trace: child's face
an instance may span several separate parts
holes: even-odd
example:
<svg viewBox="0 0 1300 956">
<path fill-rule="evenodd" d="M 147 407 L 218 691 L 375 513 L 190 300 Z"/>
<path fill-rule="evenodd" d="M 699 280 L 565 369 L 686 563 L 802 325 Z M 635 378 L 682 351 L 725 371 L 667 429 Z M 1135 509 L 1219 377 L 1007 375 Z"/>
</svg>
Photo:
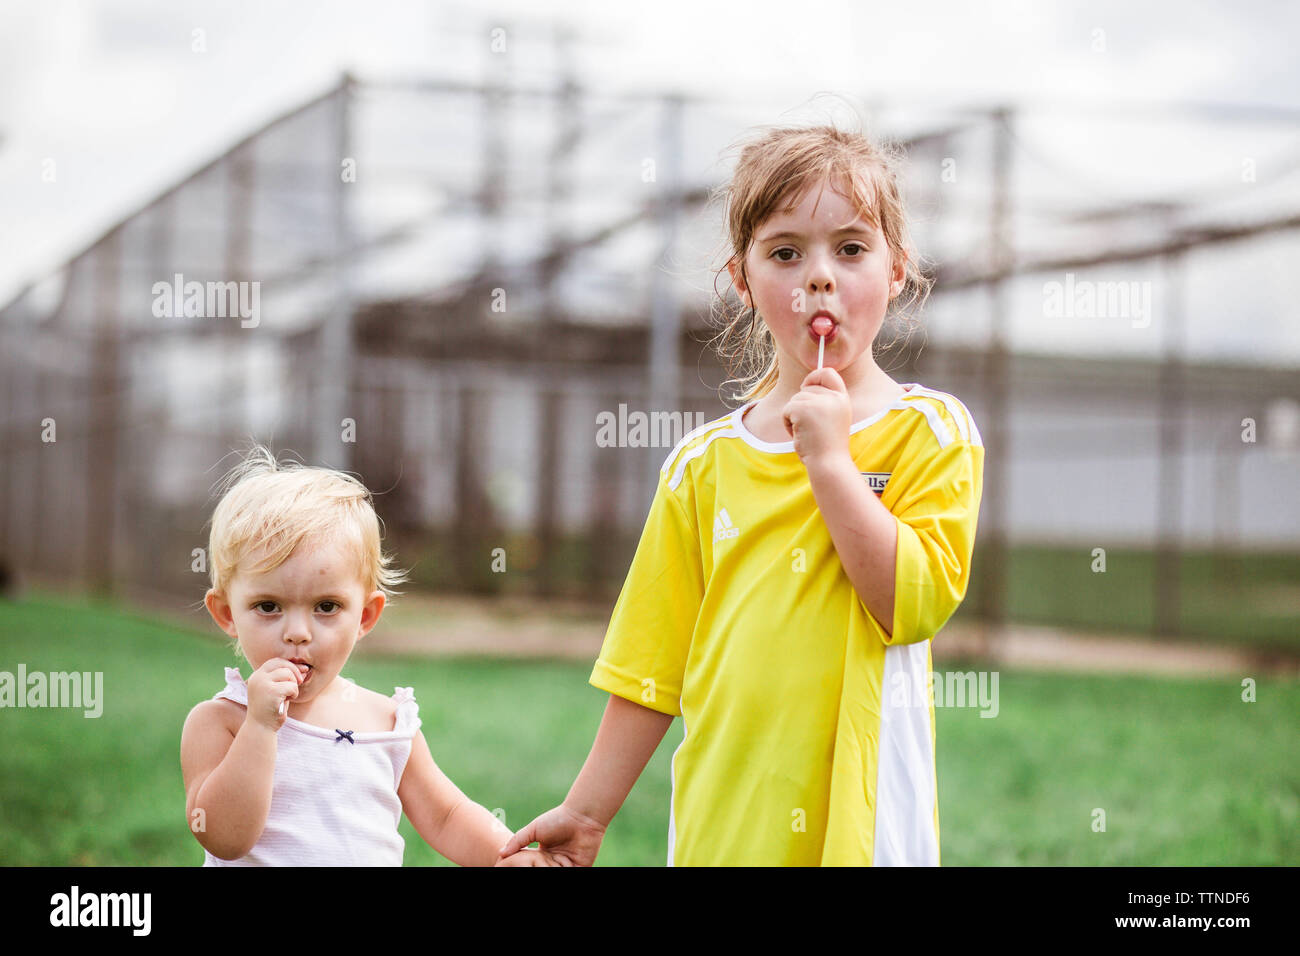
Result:
<svg viewBox="0 0 1300 956">
<path fill-rule="evenodd" d="M 870 347 L 880 329 L 890 300 L 901 292 L 904 282 L 904 263 L 895 261 L 881 231 L 862 218 L 848 198 L 826 181 L 808 188 L 788 212 L 780 207 L 760 225 L 745 259 L 745 278 L 734 262 L 728 265 L 737 290 L 767 323 L 775 340 L 781 378 L 792 378 L 795 387 L 817 364 L 819 338 L 812 330 L 812 321 L 822 309 L 830 313 L 831 326 L 825 342 L 824 366 L 836 368 L 848 383 L 859 372 L 875 366 Z"/>
<path fill-rule="evenodd" d="M 304 541 L 279 568 L 261 573 L 236 572 L 225 597 L 210 590 L 206 598 L 208 609 L 219 626 L 237 641 L 254 670 L 276 657 L 309 665 L 294 705 L 301 705 L 324 694 L 344 666 L 357 640 L 374 627 L 386 602 L 382 591 L 366 592 L 357 569 L 355 557 L 340 541 L 334 540 L 314 544 Z M 251 555 L 247 565 L 256 566 L 258 555 Z"/>
</svg>

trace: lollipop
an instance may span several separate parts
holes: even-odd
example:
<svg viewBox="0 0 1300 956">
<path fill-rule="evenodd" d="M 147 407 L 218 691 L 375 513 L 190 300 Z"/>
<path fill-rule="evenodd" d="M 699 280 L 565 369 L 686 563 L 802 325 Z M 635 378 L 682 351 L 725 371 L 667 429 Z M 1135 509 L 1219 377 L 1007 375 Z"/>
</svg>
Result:
<svg viewBox="0 0 1300 956">
<path fill-rule="evenodd" d="M 278 709 L 278 716 L 286 716 L 289 699 L 287 696 L 282 699 Z M 304 675 L 298 666 L 294 666 L 295 674 L 300 687 L 304 679 Z"/>
<path fill-rule="evenodd" d="M 820 370 L 823 366 L 825 341 L 826 336 L 833 330 L 833 323 L 831 319 L 824 315 L 819 315 L 811 322 L 811 329 L 819 338 L 819 344 L 817 370 Z"/>
</svg>

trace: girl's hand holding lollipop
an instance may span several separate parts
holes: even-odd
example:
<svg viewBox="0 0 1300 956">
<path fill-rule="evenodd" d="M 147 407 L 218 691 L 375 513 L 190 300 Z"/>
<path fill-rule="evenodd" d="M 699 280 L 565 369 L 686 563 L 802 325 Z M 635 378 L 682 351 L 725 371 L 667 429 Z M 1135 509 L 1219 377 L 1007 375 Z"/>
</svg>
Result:
<svg viewBox="0 0 1300 956">
<path fill-rule="evenodd" d="M 248 713 L 249 717 L 272 731 L 277 731 L 284 723 L 289 701 L 297 697 L 299 689 L 305 677 L 306 665 L 297 666 L 286 659 L 275 657 L 268 660 L 251 675 L 248 681 L 249 704 Z"/>
<path fill-rule="evenodd" d="M 819 339 L 818 366 L 802 380 L 799 392 L 782 408 L 782 419 L 786 429 L 793 439 L 796 452 L 805 466 L 842 452 L 845 459 L 849 457 L 848 438 L 852 422 L 852 403 L 843 379 L 834 368 L 823 366 L 826 336 L 832 331 L 833 323 L 829 317 L 819 316 L 813 319 L 810 329 Z"/>
</svg>

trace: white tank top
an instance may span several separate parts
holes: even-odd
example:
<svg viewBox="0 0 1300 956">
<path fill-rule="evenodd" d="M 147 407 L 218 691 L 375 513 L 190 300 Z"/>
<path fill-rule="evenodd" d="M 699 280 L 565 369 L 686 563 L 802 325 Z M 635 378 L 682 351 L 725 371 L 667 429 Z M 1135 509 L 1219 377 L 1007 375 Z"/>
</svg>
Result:
<svg viewBox="0 0 1300 956">
<path fill-rule="evenodd" d="M 324 729 L 289 717 L 279 729 L 271 805 L 263 833 L 248 855 L 235 860 L 221 860 L 205 850 L 205 866 L 401 866 L 405 842 L 398 831 L 402 810 L 397 790 L 420 720 L 412 688 L 395 688 L 396 717 L 393 731 L 375 732 Z M 238 669 L 226 668 L 227 687 L 213 698 L 226 699 L 247 707 L 247 686 Z"/>
</svg>

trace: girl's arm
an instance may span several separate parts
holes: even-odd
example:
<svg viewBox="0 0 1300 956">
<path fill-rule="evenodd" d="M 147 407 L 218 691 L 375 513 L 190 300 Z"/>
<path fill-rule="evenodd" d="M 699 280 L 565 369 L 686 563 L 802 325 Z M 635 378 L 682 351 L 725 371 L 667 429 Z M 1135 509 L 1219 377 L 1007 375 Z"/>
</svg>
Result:
<svg viewBox="0 0 1300 956">
<path fill-rule="evenodd" d="M 802 382 L 800 391 L 783 409 L 783 419 L 794 440 L 796 450 L 807 471 L 813 493 L 844 570 L 858 596 L 888 636 L 893 632 L 898 528 L 896 518 L 863 481 L 849 450 L 848 439 L 852 418 L 852 404 L 843 380 L 834 369 L 824 368 L 810 373 Z"/>
<path fill-rule="evenodd" d="M 236 732 L 232 732 L 229 705 L 217 700 L 201 703 L 191 711 L 182 731 L 181 760 L 186 789 L 186 813 L 191 830 L 205 849 L 220 859 L 231 860 L 247 855 L 260 837 L 270 809 L 276 752 L 276 732 L 252 720 L 245 719 Z"/>
<path fill-rule="evenodd" d="M 422 732 L 418 731 L 412 741 L 412 750 L 397 791 L 405 813 L 417 831 L 434 850 L 455 863 L 473 866 L 492 866 L 496 863 L 498 847 L 510 836 L 510 830 L 488 810 L 466 797 L 436 765 Z"/>
<path fill-rule="evenodd" d="M 842 455 L 829 454 L 804 460 L 813 493 L 842 565 L 856 593 L 887 635 L 892 635 L 894 616 L 896 555 L 898 530 L 895 517 L 863 480 L 857 466 L 847 452 Z"/>
<path fill-rule="evenodd" d="M 181 760 L 186 792 L 186 810 L 191 830 L 204 848 L 220 859 L 231 860 L 246 856 L 261 836 L 271 805 L 277 744 L 276 734 L 286 717 L 278 712 L 282 698 L 296 698 L 302 675 L 287 660 L 272 657 L 248 678 L 248 705 L 241 718 L 234 712 L 239 706 L 220 700 L 204 701 L 192 710 L 182 731 Z"/>
<path fill-rule="evenodd" d="M 510 857 L 536 841 L 549 861 L 563 865 L 591 865 L 594 861 L 605 831 L 658 746 L 672 721 L 672 716 L 655 711 L 615 695 L 611 695 L 591 750 L 585 763 L 563 804 L 539 817 L 510 839 L 500 852 L 501 858 Z"/>
<path fill-rule="evenodd" d="M 620 808 L 671 724 L 673 717 L 612 694 L 589 756 L 564 802 L 569 809 L 606 827 Z"/>
</svg>

